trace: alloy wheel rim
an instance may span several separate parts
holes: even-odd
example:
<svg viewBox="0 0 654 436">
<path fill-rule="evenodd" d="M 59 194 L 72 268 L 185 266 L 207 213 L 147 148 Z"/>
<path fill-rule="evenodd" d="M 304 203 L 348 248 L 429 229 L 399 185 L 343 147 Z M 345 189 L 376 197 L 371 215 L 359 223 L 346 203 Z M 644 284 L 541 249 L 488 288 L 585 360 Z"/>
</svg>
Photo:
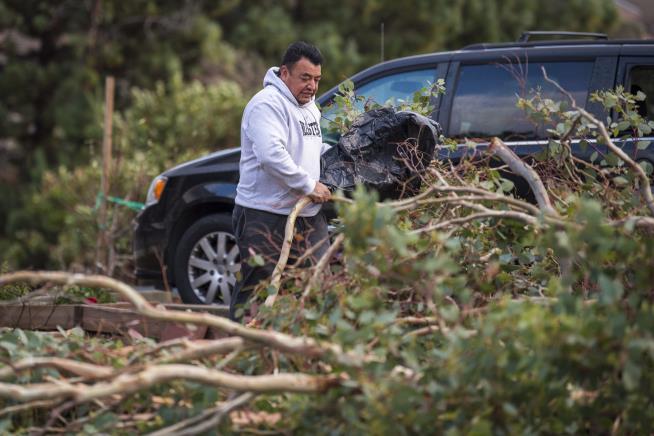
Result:
<svg viewBox="0 0 654 436">
<path fill-rule="evenodd" d="M 188 262 L 188 279 L 194 294 L 202 301 L 207 304 L 213 304 L 221 302 L 226 305 L 230 304 L 232 290 L 236 284 L 236 273 L 240 270 L 239 251 L 234 236 L 226 232 L 219 231 L 210 233 L 201 238 L 192 248 Z"/>
</svg>

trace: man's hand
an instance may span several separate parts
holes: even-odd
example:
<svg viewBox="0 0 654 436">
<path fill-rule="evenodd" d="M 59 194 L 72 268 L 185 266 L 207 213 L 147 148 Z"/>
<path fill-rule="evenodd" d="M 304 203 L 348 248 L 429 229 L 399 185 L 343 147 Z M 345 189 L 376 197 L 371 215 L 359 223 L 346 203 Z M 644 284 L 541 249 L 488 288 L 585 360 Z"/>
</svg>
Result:
<svg viewBox="0 0 654 436">
<path fill-rule="evenodd" d="M 308 195 L 311 200 L 315 203 L 323 203 L 329 201 L 331 198 L 331 193 L 327 187 L 323 183 L 317 182 L 315 187 L 313 191 Z"/>
</svg>

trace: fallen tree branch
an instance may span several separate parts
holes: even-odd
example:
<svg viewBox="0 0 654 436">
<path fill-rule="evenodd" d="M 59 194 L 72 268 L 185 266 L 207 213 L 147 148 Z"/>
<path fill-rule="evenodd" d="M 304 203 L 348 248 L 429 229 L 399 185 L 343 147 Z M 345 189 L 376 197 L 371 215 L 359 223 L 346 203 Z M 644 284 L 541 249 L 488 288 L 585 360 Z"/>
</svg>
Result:
<svg viewBox="0 0 654 436">
<path fill-rule="evenodd" d="M 438 324 L 443 320 L 441 318 L 432 316 L 424 317 L 406 316 L 408 317 L 399 318 L 395 319 L 394 324 L 423 325 L 427 325 Z"/>
<path fill-rule="evenodd" d="M 488 195 L 474 195 L 452 196 L 432 198 L 421 199 L 409 204 L 395 208 L 393 209 L 396 211 L 401 211 L 414 209 L 420 206 L 423 206 L 431 204 L 454 203 L 465 201 L 494 202 L 498 202 L 507 204 L 521 210 L 535 215 L 539 215 L 539 210 L 535 207 L 529 207 L 524 204 L 521 201 L 511 197 L 500 195 L 491 195 L 489 192 Z"/>
<path fill-rule="evenodd" d="M 441 202 L 456 201 L 461 196 L 441 197 L 437 199 L 427 197 L 434 193 L 461 193 L 470 194 L 475 200 L 486 201 L 499 201 L 516 207 L 537 216 L 540 212 L 539 208 L 525 201 L 476 187 L 444 185 L 433 184 L 424 191 L 418 195 L 405 199 L 387 202 L 377 202 L 375 206 L 382 207 L 389 207 L 397 211 L 402 211 L 411 210 L 423 205 Z M 334 196 L 332 200 L 349 204 L 353 203 L 352 199 Z"/>
<path fill-rule="evenodd" d="M 15 405 L 7 407 L 0 409 L 0 417 L 7 415 L 12 414 L 26 410 L 32 410 L 39 408 L 46 408 L 50 409 L 55 406 L 58 402 L 51 400 L 36 400 L 29 402 Z"/>
<path fill-rule="evenodd" d="M 55 383 L 42 383 L 27 385 L 20 385 L 8 383 L 0 383 L 0 397 L 20 401 L 26 401 L 60 399 L 70 399 L 79 404 L 118 394 L 125 395 L 157 385 L 175 380 L 186 380 L 217 387 L 222 387 L 236 390 L 261 393 L 284 392 L 307 393 L 317 393 L 322 392 L 340 384 L 340 377 L 335 375 L 307 375 L 302 373 L 252 376 L 238 375 L 193 365 L 170 364 L 147 367 L 140 372 L 120 374 L 109 382 L 101 382 L 91 385 L 80 383 L 73 384 L 62 381 Z"/>
<path fill-rule="evenodd" d="M 192 417 L 172 425 L 148 434 L 148 436 L 168 436 L 197 435 L 209 430 L 217 426 L 225 415 L 236 409 L 245 405 L 255 397 L 254 394 L 247 392 L 231 400 L 211 409 L 202 412 Z"/>
<path fill-rule="evenodd" d="M 114 369 L 110 367 L 86 363 L 68 359 L 55 357 L 27 357 L 6 367 L 0 369 L 0 380 L 5 379 L 22 371 L 48 367 L 76 375 L 77 376 L 90 379 L 104 378 L 110 376 L 114 373 Z"/>
<path fill-rule="evenodd" d="M 344 234 L 342 233 L 336 237 L 334 241 L 322 257 L 314 269 L 312 276 L 309 281 L 303 292 L 301 299 L 303 301 L 307 298 L 311 290 L 316 286 L 321 275 L 323 271 L 329 263 L 329 261 L 336 251 L 340 246 L 344 240 Z"/>
<path fill-rule="evenodd" d="M 186 428 L 182 431 L 171 433 L 175 436 L 194 436 L 213 429 L 218 426 L 224 417 L 233 411 L 246 405 L 256 396 L 252 393 L 248 392 L 241 395 L 211 410 L 205 415 L 208 419 L 204 422 L 200 422 L 194 426 Z"/>
<path fill-rule="evenodd" d="M 495 137 L 491 139 L 488 152 L 498 157 L 509 166 L 514 173 L 524 178 L 528 183 L 535 197 L 540 209 L 545 213 L 555 217 L 559 216 L 552 205 L 548 196 L 547 191 L 539 175 L 528 165 L 522 160 L 508 147 L 504 143 L 501 139 Z"/>
<path fill-rule="evenodd" d="M 163 342 L 161 342 L 150 348 L 140 353 L 136 353 L 130 357 L 127 363 L 129 365 L 131 365 L 137 361 L 147 356 L 154 355 L 164 350 L 180 346 L 185 346 L 183 347 L 189 348 L 193 346 L 193 342 L 188 339 L 188 337 L 182 337 L 180 338 L 176 338 Z"/>
<path fill-rule="evenodd" d="M 193 346 L 181 352 L 168 356 L 164 356 L 157 359 L 153 362 L 157 364 L 162 363 L 177 363 L 186 362 L 203 358 L 217 354 L 232 352 L 235 350 L 240 350 L 245 348 L 245 341 L 239 337 L 228 337 L 230 338 L 217 339 L 204 344 L 199 345 L 193 344 Z"/>
<path fill-rule="evenodd" d="M 295 228 L 295 222 L 300 211 L 309 204 L 311 203 L 311 199 L 305 196 L 300 199 L 288 216 L 285 231 L 284 239 L 279 259 L 273 272 L 270 286 L 274 288 L 276 292 L 268 296 L 265 302 L 266 306 L 271 307 L 273 306 L 281 283 L 281 275 L 287 263 L 293 241 Z"/>
<path fill-rule="evenodd" d="M 451 333 L 453 329 L 442 324 L 440 325 L 429 325 L 411 331 L 405 334 L 404 339 L 419 336 L 424 336 L 434 332 L 441 332 L 445 334 Z M 457 329 L 464 335 L 468 337 L 474 336 L 478 333 L 477 330 L 468 329 L 462 328 Z"/>
<path fill-rule="evenodd" d="M 306 261 L 319 249 L 320 249 L 323 244 L 329 242 L 330 237 L 329 235 L 323 238 L 315 244 L 311 246 L 300 255 L 297 259 L 293 265 L 293 267 L 301 267 L 304 263 Z"/>
<path fill-rule="evenodd" d="M 489 211 L 472 214 L 466 216 L 440 222 L 433 225 L 414 230 L 410 233 L 417 234 L 424 233 L 437 230 L 451 226 L 462 224 L 477 220 L 489 218 L 508 219 L 513 219 L 522 221 L 529 225 L 538 226 L 539 222 L 538 219 L 524 213 L 513 211 Z"/>
<path fill-rule="evenodd" d="M 650 229 L 654 229 L 654 218 L 650 217 L 640 216 L 630 216 L 625 218 L 611 221 L 610 220 L 609 224 L 615 227 L 620 227 L 629 224 L 629 223 L 634 225 L 634 227 L 645 228 Z"/>
</svg>

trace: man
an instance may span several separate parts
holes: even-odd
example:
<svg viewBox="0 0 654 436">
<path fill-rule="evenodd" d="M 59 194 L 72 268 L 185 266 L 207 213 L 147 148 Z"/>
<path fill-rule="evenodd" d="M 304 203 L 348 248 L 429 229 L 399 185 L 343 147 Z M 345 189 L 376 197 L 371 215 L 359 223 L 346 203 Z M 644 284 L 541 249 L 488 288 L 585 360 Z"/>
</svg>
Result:
<svg viewBox="0 0 654 436">
<path fill-rule="evenodd" d="M 324 148 L 320 126 L 320 113 L 315 103 L 315 97 L 321 77 L 322 56 L 317 48 L 304 42 L 295 42 L 288 47 L 280 67 L 270 67 L 264 78 L 264 88 L 251 99 L 244 111 L 241 127 L 241 148 L 240 175 L 232 221 L 242 261 L 241 280 L 234 289 L 230 306 L 230 318 L 241 319 L 242 307 L 260 280 L 270 277 L 279 256 L 288 215 L 300 198 L 308 194 L 313 203 L 303 209 L 296 223 L 296 231 L 302 236 L 294 241 L 293 252 L 298 253 L 298 240 L 302 241 L 305 249 L 320 243 L 313 255 L 319 259 L 328 247 L 327 224 L 320 205 L 329 200 L 332 194 L 320 181 L 320 156 Z M 258 254 L 263 260 L 264 265 L 257 265 L 249 259 Z"/>
</svg>

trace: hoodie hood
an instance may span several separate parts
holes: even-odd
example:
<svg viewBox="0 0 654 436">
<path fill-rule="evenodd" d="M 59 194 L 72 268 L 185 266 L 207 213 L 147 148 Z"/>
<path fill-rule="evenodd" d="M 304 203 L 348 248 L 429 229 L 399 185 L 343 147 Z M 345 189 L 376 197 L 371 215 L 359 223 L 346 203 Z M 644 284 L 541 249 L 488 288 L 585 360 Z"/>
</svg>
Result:
<svg viewBox="0 0 654 436">
<path fill-rule="evenodd" d="M 312 97 L 310 101 L 302 105 L 300 105 L 287 86 L 281 79 L 279 76 L 279 67 L 272 67 L 268 69 L 268 70 L 264 78 L 263 84 L 264 88 L 268 86 L 272 86 L 274 87 L 295 106 L 304 108 L 309 106 L 313 104 L 315 100 L 315 96 Z"/>
</svg>

